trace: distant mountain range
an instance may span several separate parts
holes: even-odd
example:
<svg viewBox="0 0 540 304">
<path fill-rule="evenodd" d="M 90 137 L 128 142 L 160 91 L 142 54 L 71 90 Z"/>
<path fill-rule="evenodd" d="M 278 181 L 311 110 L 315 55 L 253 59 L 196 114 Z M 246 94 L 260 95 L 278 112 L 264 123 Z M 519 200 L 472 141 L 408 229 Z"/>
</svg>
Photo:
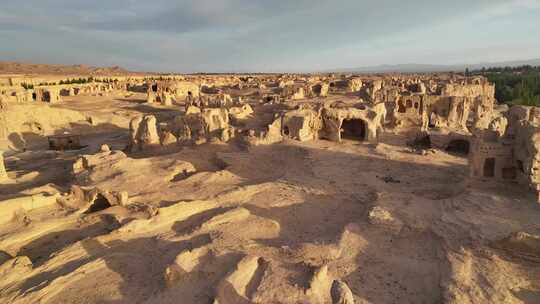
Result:
<svg viewBox="0 0 540 304">
<path fill-rule="evenodd" d="M 422 73 L 445 72 L 463 72 L 467 68 L 472 71 L 490 67 L 513 67 L 525 65 L 540 66 L 540 58 L 536 59 L 508 61 L 502 62 L 450 65 L 422 64 L 417 64 L 413 63 L 407 64 L 385 65 L 370 66 L 353 68 L 346 68 L 318 71 L 318 73 Z M 37 64 L 5 61 L 0 61 L 0 74 L 37 74 L 60 75 L 88 75 L 92 76 L 107 75 L 115 75 L 144 74 L 144 72 L 138 72 L 130 71 L 118 66 L 108 67 L 97 67 L 86 65 Z"/>
<path fill-rule="evenodd" d="M 37 64 L 16 62 L 0 61 L 0 74 L 36 74 L 59 75 L 93 75 L 97 76 L 102 75 L 125 75 L 134 73 L 117 66 L 109 67 L 96 67 L 85 65 L 71 65 L 49 64 Z"/>
<path fill-rule="evenodd" d="M 484 63 L 470 64 L 448 65 L 424 64 L 413 64 L 382 65 L 352 68 L 346 68 L 322 71 L 326 73 L 334 72 L 341 73 L 419 73 L 442 72 L 463 72 L 467 68 L 470 70 L 478 70 L 483 68 L 498 67 L 507 67 L 505 66 L 513 67 L 525 65 L 540 66 L 540 58 L 536 59 L 499 62 Z"/>
</svg>

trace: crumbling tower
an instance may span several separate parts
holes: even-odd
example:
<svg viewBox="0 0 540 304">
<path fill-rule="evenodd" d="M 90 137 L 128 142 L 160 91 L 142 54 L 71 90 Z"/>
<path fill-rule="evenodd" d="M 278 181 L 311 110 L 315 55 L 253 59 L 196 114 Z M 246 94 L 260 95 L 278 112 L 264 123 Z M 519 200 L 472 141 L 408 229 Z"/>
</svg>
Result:
<svg viewBox="0 0 540 304">
<path fill-rule="evenodd" d="M 4 165 L 3 151 L 0 151 L 0 183 L 4 182 L 8 180 L 9 180 L 9 178 L 7 174 L 7 172 Z"/>
</svg>

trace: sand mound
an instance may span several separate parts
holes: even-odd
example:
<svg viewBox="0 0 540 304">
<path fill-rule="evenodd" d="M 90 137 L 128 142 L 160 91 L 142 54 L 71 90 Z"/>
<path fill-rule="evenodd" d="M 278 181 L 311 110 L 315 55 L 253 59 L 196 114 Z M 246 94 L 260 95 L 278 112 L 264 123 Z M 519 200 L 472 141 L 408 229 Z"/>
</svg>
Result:
<svg viewBox="0 0 540 304">
<path fill-rule="evenodd" d="M 6 150 L 11 149 L 20 150 L 28 148 L 37 144 L 42 144 L 46 141 L 45 136 L 53 134 L 57 130 L 68 127 L 70 123 L 76 123 L 87 124 L 85 116 L 79 112 L 63 109 L 55 108 L 45 104 L 29 103 L 27 104 L 11 103 L 5 108 L 0 111 L 0 149 Z"/>
</svg>

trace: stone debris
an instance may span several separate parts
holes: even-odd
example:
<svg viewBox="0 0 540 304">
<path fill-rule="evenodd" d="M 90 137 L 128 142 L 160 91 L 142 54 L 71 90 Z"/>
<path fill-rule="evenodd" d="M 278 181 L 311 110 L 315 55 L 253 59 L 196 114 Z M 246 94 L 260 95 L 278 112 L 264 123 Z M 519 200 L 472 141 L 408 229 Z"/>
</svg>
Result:
<svg viewBox="0 0 540 304">
<path fill-rule="evenodd" d="M 375 206 L 369 211 L 368 218 L 369 221 L 372 225 L 383 226 L 399 232 L 403 225 L 402 221 L 394 217 L 389 211 L 384 208 L 380 206 Z"/>
<path fill-rule="evenodd" d="M 386 183 L 401 183 L 401 181 L 392 177 L 393 176 L 377 176 L 377 178 L 378 178 Z"/>
</svg>

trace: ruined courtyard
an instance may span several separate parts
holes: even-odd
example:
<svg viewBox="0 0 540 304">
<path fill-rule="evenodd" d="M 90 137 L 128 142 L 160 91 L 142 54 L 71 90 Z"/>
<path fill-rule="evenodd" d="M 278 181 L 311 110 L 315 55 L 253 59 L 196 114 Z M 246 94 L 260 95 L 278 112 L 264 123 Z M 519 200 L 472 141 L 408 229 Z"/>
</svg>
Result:
<svg viewBox="0 0 540 304">
<path fill-rule="evenodd" d="M 0 303 L 12 303 L 464 303 L 540 303 L 540 108 L 499 104 L 495 97 L 495 86 L 485 78 L 451 73 L 362 75 L 358 74 L 322 74 L 102 75 L 83 82 L 80 75 L 6 75 L 0 77 L 0 243 Z"/>
</svg>

